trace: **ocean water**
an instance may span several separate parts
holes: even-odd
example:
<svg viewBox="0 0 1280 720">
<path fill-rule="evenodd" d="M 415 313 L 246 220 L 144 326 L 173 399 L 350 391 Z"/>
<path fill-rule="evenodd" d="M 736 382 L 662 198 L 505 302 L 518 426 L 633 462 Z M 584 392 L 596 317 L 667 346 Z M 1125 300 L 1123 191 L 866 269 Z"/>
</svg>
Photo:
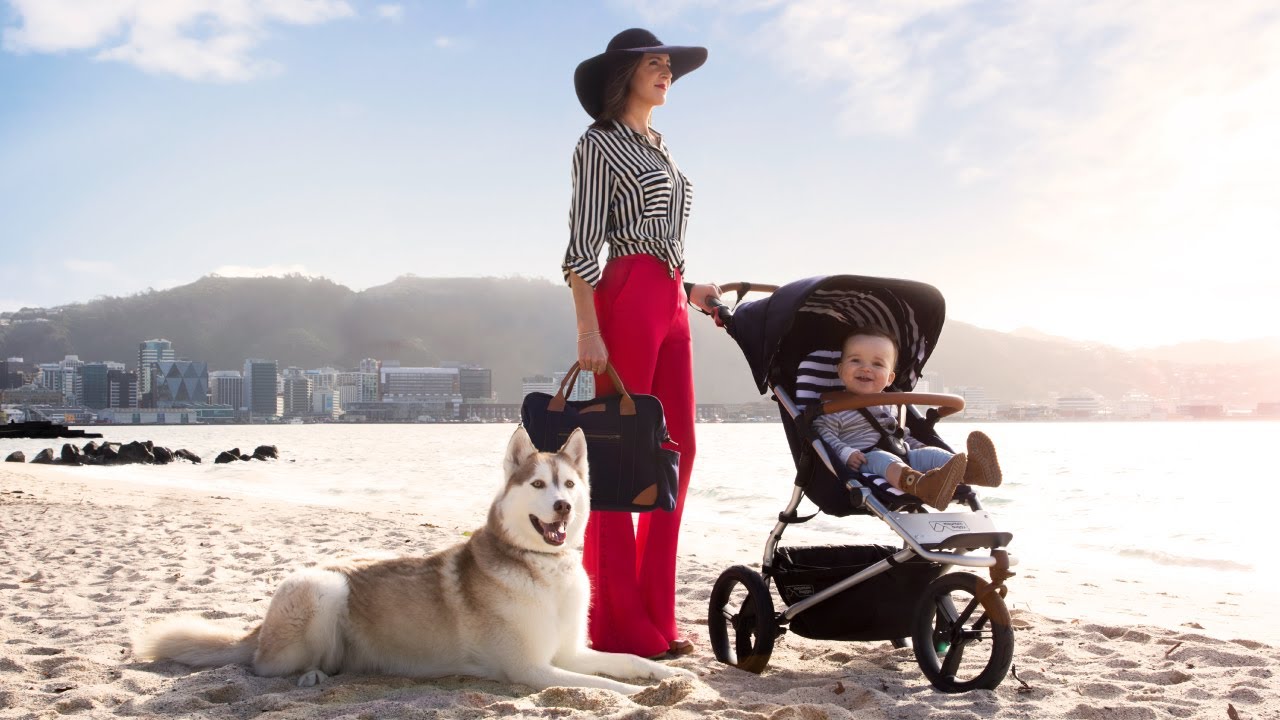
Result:
<svg viewBox="0 0 1280 720">
<path fill-rule="evenodd" d="M 1259 455 L 1232 450 L 1267 446 L 1280 438 L 1280 422 L 941 424 L 941 434 L 958 447 L 969 430 L 982 429 L 996 441 L 1005 475 L 1004 486 L 982 492 L 984 506 L 994 514 L 1001 529 L 1015 534 L 1009 549 L 1021 562 L 1009 584 L 1009 605 L 1047 615 L 1113 624 L 1196 628 L 1222 638 L 1247 638 L 1280 645 L 1280 631 L 1268 616 L 1280 602 L 1280 560 L 1271 549 L 1280 515 L 1280 488 L 1274 469 L 1249 465 Z M 478 526 L 501 481 L 501 457 L 514 425 L 336 425 L 116 427 L 93 428 L 112 441 L 150 440 L 173 449 L 185 447 L 206 459 L 202 465 L 87 467 L 67 470 L 89 476 L 294 502 L 415 513 L 426 523 L 440 515 L 474 517 Z M 685 517 L 681 551 L 715 565 L 759 564 L 767 534 L 789 497 L 794 470 L 781 424 L 699 424 L 699 452 Z M 874 517 L 820 518 L 785 531 L 784 544 L 896 542 L 896 537 Z M 213 465 L 217 451 L 237 447 L 248 453 L 259 444 L 277 445 L 281 460 Z M 64 441 L 0 440 L 0 457 L 18 448 L 30 455 Z"/>
</svg>

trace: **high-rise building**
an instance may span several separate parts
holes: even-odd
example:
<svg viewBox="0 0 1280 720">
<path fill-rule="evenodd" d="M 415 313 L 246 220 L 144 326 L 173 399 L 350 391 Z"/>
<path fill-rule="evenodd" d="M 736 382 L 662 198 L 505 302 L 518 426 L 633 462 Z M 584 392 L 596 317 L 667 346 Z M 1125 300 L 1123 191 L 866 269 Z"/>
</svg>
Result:
<svg viewBox="0 0 1280 720">
<path fill-rule="evenodd" d="M 595 373 L 579 373 L 575 382 L 564 400 L 591 400 L 595 395 Z M 565 369 L 551 375 L 556 381 L 556 388 L 552 392 L 553 396 L 559 391 L 559 386 L 564 380 L 564 375 L 568 374 Z"/>
<path fill-rule="evenodd" d="M 374 402 L 379 399 L 378 388 L 378 377 L 375 373 L 359 372 L 346 372 L 337 374 L 336 385 L 343 405 L 355 402 Z"/>
<path fill-rule="evenodd" d="M 359 373 L 373 374 L 375 383 L 373 400 L 381 400 L 381 388 L 379 384 L 381 376 L 381 370 L 383 363 L 379 360 L 371 358 L 366 358 L 361 360 L 358 366 Z"/>
<path fill-rule="evenodd" d="M 474 366 L 461 366 L 459 372 L 460 390 L 464 400 L 471 402 L 480 401 L 492 401 L 494 397 L 492 386 L 492 373 L 491 369 Z"/>
<path fill-rule="evenodd" d="M 84 406 L 94 409 L 101 409 L 111 407 L 109 377 L 109 368 L 105 362 L 85 363 L 81 368 L 82 386 L 81 402 Z"/>
<path fill-rule="evenodd" d="M 186 405 L 207 403 L 209 391 L 207 363 L 178 360 L 176 361 L 160 361 L 154 364 L 155 372 L 153 378 L 152 394 L 155 406 L 159 408 L 168 408 Z"/>
<path fill-rule="evenodd" d="M 283 414 L 287 417 L 303 416 L 311 414 L 311 380 L 300 373 L 291 373 L 284 376 L 283 387 Z"/>
<path fill-rule="evenodd" d="M 16 357 L 11 357 L 0 362 L 0 390 L 16 388 L 20 387 L 24 384 L 24 380 L 21 369 L 24 362 L 22 358 Z"/>
<path fill-rule="evenodd" d="M 62 392 L 63 386 L 63 378 L 61 365 L 58 363 L 40 363 L 36 366 L 37 370 L 34 384 L 42 388 L 55 391 Z"/>
<path fill-rule="evenodd" d="M 152 367 L 155 363 L 163 361 L 174 361 L 175 357 L 172 343 L 166 339 L 152 339 L 139 344 L 137 372 L 139 380 L 139 393 L 145 395 L 151 391 Z"/>
<path fill-rule="evenodd" d="M 539 375 L 523 377 L 521 395 L 522 398 L 532 392 L 542 392 L 553 395 L 558 391 L 559 384 L 552 376 Z"/>
<path fill-rule="evenodd" d="M 328 367 L 324 367 L 305 371 L 305 376 L 312 381 L 312 392 L 321 389 L 328 389 L 337 387 L 337 378 L 340 373 L 336 368 Z"/>
<path fill-rule="evenodd" d="M 419 367 L 390 367 L 383 365 L 381 372 L 381 393 L 384 398 L 406 398 L 430 396 L 460 396 L 458 368 Z"/>
<path fill-rule="evenodd" d="M 76 406 L 81 404 L 80 400 L 82 393 L 82 379 L 80 370 L 84 363 L 77 355 L 66 355 L 59 365 L 59 372 L 61 376 L 57 383 L 63 394 L 66 403 L 70 406 Z"/>
<path fill-rule="evenodd" d="M 278 412 L 277 399 L 277 362 L 272 360 L 248 359 L 245 362 L 243 378 L 244 397 L 242 407 L 247 408 L 251 415 L 261 417 L 276 416 Z"/>
<path fill-rule="evenodd" d="M 81 364 L 79 371 L 78 384 L 79 404 L 94 409 L 121 407 L 120 402 L 122 396 L 127 404 L 125 408 L 136 406 L 136 376 L 129 372 L 129 380 L 133 385 L 133 390 L 127 385 L 121 385 L 125 380 L 126 366 L 122 363 L 110 361 Z"/>
<path fill-rule="evenodd" d="M 226 405 L 237 409 L 243 406 L 244 392 L 244 382 L 240 371 L 210 371 L 209 376 L 209 388 L 211 403 L 217 405 Z"/>
<path fill-rule="evenodd" d="M 139 407 L 138 377 L 136 372 L 128 371 L 118 364 L 108 362 L 108 381 L 109 395 L 108 402 L 110 408 L 135 408 Z"/>
<path fill-rule="evenodd" d="M 311 414 L 319 417 L 336 418 L 341 413 L 341 406 L 338 389 L 330 388 L 312 389 L 312 399 Z"/>
<path fill-rule="evenodd" d="M 959 417 L 971 419 L 982 419 L 994 417 L 999 404 L 995 400 L 988 397 L 983 386 L 962 386 L 947 389 L 949 392 L 959 395 L 964 398 L 964 409 Z"/>
</svg>

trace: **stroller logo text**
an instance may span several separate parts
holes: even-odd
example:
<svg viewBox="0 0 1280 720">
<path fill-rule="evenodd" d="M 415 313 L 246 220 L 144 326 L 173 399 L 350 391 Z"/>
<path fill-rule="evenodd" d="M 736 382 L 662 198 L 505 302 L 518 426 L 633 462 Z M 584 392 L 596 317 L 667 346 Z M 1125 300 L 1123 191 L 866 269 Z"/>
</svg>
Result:
<svg viewBox="0 0 1280 720">
<path fill-rule="evenodd" d="M 933 531 L 938 533 L 949 532 L 956 532 L 969 530 L 967 523 L 961 520 L 947 520 L 943 521 L 933 521 L 930 523 Z"/>
</svg>

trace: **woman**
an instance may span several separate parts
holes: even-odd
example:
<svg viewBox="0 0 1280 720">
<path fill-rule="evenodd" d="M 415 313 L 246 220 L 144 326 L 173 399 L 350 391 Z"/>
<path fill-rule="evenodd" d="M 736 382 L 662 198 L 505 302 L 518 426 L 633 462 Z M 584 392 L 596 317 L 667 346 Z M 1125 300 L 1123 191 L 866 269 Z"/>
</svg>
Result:
<svg viewBox="0 0 1280 720">
<path fill-rule="evenodd" d="M 591 512 L 583 561 L 593 586 L 589 637 L 595 650 L 651 656 L 692 653 L 692 643 L 678 636 L 675 618 L 675 567 L 679 526 L 695 453 L 692 363 L 687 302 L 706 310 L 707 298 L 721 294 L 715 285 L 693 285 L 687 297 L 683 280 L 683 238 L 692 199 L 692 186 L 673 161 L 660 134 L 649 127 L 653 108 L 664 104 L 671 82 L 702 65 L 708 52 L 703 48 L 666 46 L 647 30 L 629 29 L 613 37 L 605 52 L 581 63 L 574 74 L 579 102 L 595 121 L 580 139 L 573 158 L 573 200 L 570 212 L 570 241 L 562 268 L 574 299 L 578 331 L 577 357 L 584 369 L 596 373 L 598 395 L 614 392 L 604 366 L 610 360 L 629 391 L 656 395 L 662 402 L 672 442 L 681 455 L 676 510 L 641 514 L 636 526 L 630 513 Z M 601 273 L 597 259 L 604 243 L 609 245 L 608 262 Z"/>
</svg>

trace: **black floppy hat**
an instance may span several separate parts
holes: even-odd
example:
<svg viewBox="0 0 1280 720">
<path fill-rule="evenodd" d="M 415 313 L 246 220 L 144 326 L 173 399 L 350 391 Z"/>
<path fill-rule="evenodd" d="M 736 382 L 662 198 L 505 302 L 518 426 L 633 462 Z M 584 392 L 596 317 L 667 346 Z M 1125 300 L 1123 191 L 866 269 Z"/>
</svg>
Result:
<svg viewBox="0 0 1280 720">
<path fill-rule="evenodd" d="M 574 74 L 575 89 L 580 103 L 591 117 L 597 118 L 603 110 L 605 86 L 614 70 L 622 61 L 640 53 L 666 54 L 670 56 L 672 81 L 700 67 L 705 61 L 708 55 L 706 48 L 693 46 L 666 46 L 650 31 L 633 27 L 614 36 L 607 45 L 606 51 L 580 63 Z"/>
</svg>

